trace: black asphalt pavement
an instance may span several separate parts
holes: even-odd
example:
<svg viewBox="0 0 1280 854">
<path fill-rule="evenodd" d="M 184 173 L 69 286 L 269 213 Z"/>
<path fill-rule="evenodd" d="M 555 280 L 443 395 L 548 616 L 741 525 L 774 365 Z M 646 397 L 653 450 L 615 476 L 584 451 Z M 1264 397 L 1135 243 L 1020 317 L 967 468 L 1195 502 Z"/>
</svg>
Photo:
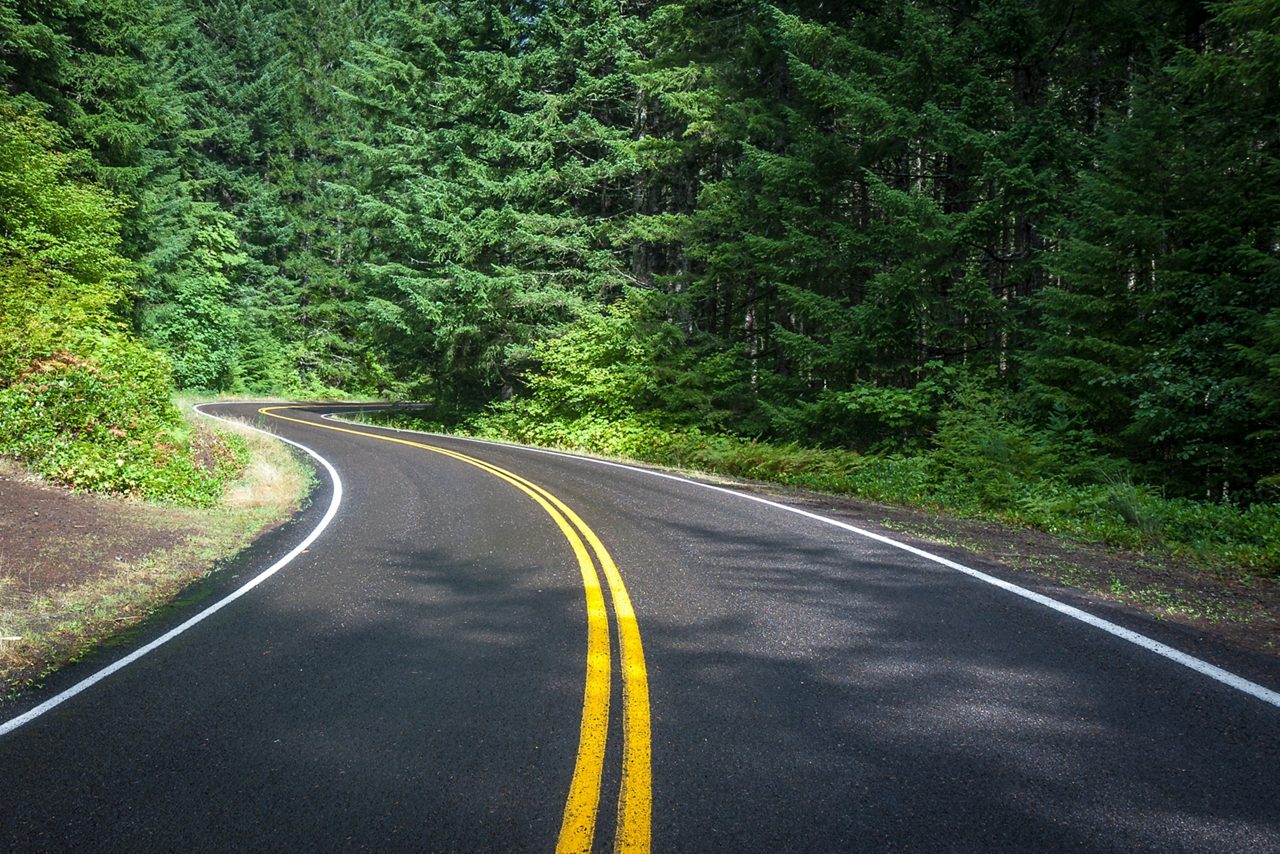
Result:
<svg viewBox="0 0 1280 854">
<path fill-rule="evenodd" d="M 652 840 L 657 851 L 1280 851 L 1280 709 L 1083 623 L 912 554 L 775 508 L 639 472 L 517 448 L 437 437 L 413 437 L 501 466 L 545 488 L 569 506 L 602 538 L 624 577 L 643 637 L 652 715 Z M 294 850 L 551 851 L 556 845 L 582 724 L 586 622 L 582 576 L 564 536 L 528 495 L 474 466 L 424 450 L 291 422 L 266 420 L 263 426 L 315 449 L 339 470 L 345 493 L 337 518 L 306 552 L 253 591 L 119 672 L 0 739 L 0 847 L 15 851 Z M 327 508 L 333 485 L 322 474 L 308 510 L 215 575 L 188 603 L 160 616 L 135 636 L 62 672 L 40 694 L 0 706 L 2 723 L 129 652 L 251 578 L 308 534 Z M 595 850 L 611 849 L 619 774 L 621 697 L 614 644 L 614 701 Z M 258 404 L 227 404 L 206 410 L 257 418 Z M 1278 688 L 1280 675 L 1254 664 L 1249 677 Z"/>
</svg>

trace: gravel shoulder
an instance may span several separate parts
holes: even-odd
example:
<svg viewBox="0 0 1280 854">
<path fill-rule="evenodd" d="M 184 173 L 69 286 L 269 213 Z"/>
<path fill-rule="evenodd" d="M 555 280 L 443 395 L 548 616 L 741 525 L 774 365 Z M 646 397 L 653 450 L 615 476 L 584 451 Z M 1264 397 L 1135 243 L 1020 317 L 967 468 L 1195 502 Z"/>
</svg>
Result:
<svg viewBox="0 0 1280 854">
<path fill-rule="evenodd" d="M 1280 663 L 1280 583 L 1268 578 L 1249 577 L 1164 553 L 1127 550 L 1065 538 L 1030 529 L 977 520 L 951 517 L 928 510 L 885 505 L 854 498 L 830 495 L 757 482 L 715 478 L 716 482 L 851 523 L 876 525 L 903 540 L 1091 611 L 1142 617 L 1155 622 L 1178 624 L 1211 642 L 1267 656 Z M 690 475 L 707 481 L 707 475 Z"/>
</svg>

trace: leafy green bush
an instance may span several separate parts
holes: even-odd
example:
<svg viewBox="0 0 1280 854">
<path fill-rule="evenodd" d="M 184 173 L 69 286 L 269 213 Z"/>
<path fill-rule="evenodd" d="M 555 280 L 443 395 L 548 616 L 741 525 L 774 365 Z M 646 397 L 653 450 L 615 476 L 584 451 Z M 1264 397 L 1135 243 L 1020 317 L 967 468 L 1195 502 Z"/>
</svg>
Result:
<svg viewBox="0 0 1280 854">
<path fill-rule="evenodd" d="M 957 404 L 942 414 L 934 441 L 935 448 L 929 456 L 930 477 L 934 488 L 949 499 L 948 504 L 973 505 L 986 510 L 1000 510 L 1011 506 L 1023 492 L 1026 484 L 1046 479 L 1058 466 L 1058 460 L 1053 447 L 1034 431 L 1002 416 L 1004 406 L 999 396 L 972 387 L 963 392 Z"/>
<path fill-rule="evenodd" d="M 227 482 L 237 476 L 247 461 L 247 451 L 239 438 L 201 431 L 191 436 L 169 399 L 168 369 L 164 358 L 131 340 L 116 337 L 98 358 L 84 358 L 62 351 L 34 361 L 13 382 L 0 390 L 0 453 L 15 457 L 48 478 L 82 490 L 111 492 L 206 507 L 216 502 Z"/>
<path fill-rule="evenodd" d="M 694 425 L 711 430 L 750 424 L 752 411 L 759 405 L 754 395 L 744 392 L 742 379 L 750 374 L 739 354 L 721 351 L 707 352 L 700 345 L 701 337 L 687 333 L 668 317 L 673 308 L 660 294 L 632 289 L 621 301 L 599 312 L 585 314 L 558 335 L 539 342 L 529 354 L 538 367 L 522 377 L 527 389 L 513 404 L 520 407 L 519 421 L 570 420 L 590 418 L 622 423 L 634 418 L 672 426 Z"/>
<path fill-rule="evenodd" d="M 889 385 L 857 384 L 845 390 L 830 390 L 822 392 L 807 414 L 808 434 L 823 437 L 824 443 L 854 447 L 875 451 L 923 447 L 928 437 L 936 430 L 940 413 L 944 411 L 961 377 L 959 369 L 933 360 L 924 366 L 924 376 L 909 389 Z"/>
<path fill-rule="evenodd" d="M 68 176 L 69 159 L 53 150 L 57 129 L 0 98 L 0 453 L 19 459 L 48 478 L 85 490 L 107 491 L 197 505 L 216 502 L 224 484 L 242 468 L 246 452 L 239 440 L 198 432 L 193 438 L 171 401 L 172 383 L 169 361 L 129 335 L 121 316 L 128 303 L 132 267 L 119 253 L 119 202 L 106 191 Z"/>
</svg>

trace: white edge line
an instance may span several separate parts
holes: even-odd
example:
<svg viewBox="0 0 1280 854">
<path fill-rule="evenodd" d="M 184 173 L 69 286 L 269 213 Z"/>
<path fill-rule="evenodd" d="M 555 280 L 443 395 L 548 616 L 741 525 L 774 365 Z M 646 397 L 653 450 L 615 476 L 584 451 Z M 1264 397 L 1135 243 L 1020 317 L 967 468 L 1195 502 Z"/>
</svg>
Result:
<svg viewBox="0 0 1280 854">
<path fill-rule="evenodd" d="M 1280 709 L 1280 692 L 1274 691 L 1151 638 L 1052 598 L 932 553 L 882 535 L 834 519 L 743 492 L 671 474 L 593 457 L 512 443 L 397 428 L 383 428 L 397 431 L 517 449 L 628 470 L 699 487 L 744 499 L 836 527 L 934 562 L 1026 599 L 1136 645 Z"/>
<path fill-rule="evenodd" d="M 244 426 L 301 449 L 323 465 L 332 480 L 333 493 L 329 507 L 317 526 L 294 548 L 264 571 L 230 594 L 149 643 L 22 714 L 0 725 L 1 737 L 47 712 L 110 676 L 196 625 L 258 586 L 292 561 L 315 541 L 335 517 L 342 500 L 343 489 L 341 480 L 335 468 L 325 459 L 309 447 L 265 430 L 247 425 L 237 425 Z M 192 407 L 203 416 L 231 423 L 228 419 L 206 413 L 200 410 L 202 404 Z"/>
</svg>

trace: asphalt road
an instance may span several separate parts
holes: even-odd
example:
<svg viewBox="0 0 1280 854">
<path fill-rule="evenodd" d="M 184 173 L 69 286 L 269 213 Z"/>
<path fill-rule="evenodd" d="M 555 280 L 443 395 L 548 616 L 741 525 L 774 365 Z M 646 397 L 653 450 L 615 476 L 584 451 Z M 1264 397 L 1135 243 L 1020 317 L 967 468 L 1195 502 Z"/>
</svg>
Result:
<svg viewBox="0 0 1280 854">
<path fill-rule="evenodd" d="M 291 408 L 266 426 L 314 449 L 339 470 L 344 495 L 334 520 L 303 554 L 243 596 L 118 672 L 0 738 L 0 846 L 14 851 L 313 850 L 547 851 L 581 843 L 671 851 L 1094 850 L 1280 851 L 1280 708 L 1060 613 L 900 549 L 759 503 L 634 471 L 520 449 L 340 424 Z M 42 702 L 234 591 L 312 532 L 330 504 L 334 486 L 323 473 L 310 507 L 141 632 L 54 677 L 43 694 L 0 707 L 0 723 Z M 257 404 L 208 408 L 257 418 Z M 396 443 L 342 431 L 352 429 L 397 438 Z"/>
</svg>

